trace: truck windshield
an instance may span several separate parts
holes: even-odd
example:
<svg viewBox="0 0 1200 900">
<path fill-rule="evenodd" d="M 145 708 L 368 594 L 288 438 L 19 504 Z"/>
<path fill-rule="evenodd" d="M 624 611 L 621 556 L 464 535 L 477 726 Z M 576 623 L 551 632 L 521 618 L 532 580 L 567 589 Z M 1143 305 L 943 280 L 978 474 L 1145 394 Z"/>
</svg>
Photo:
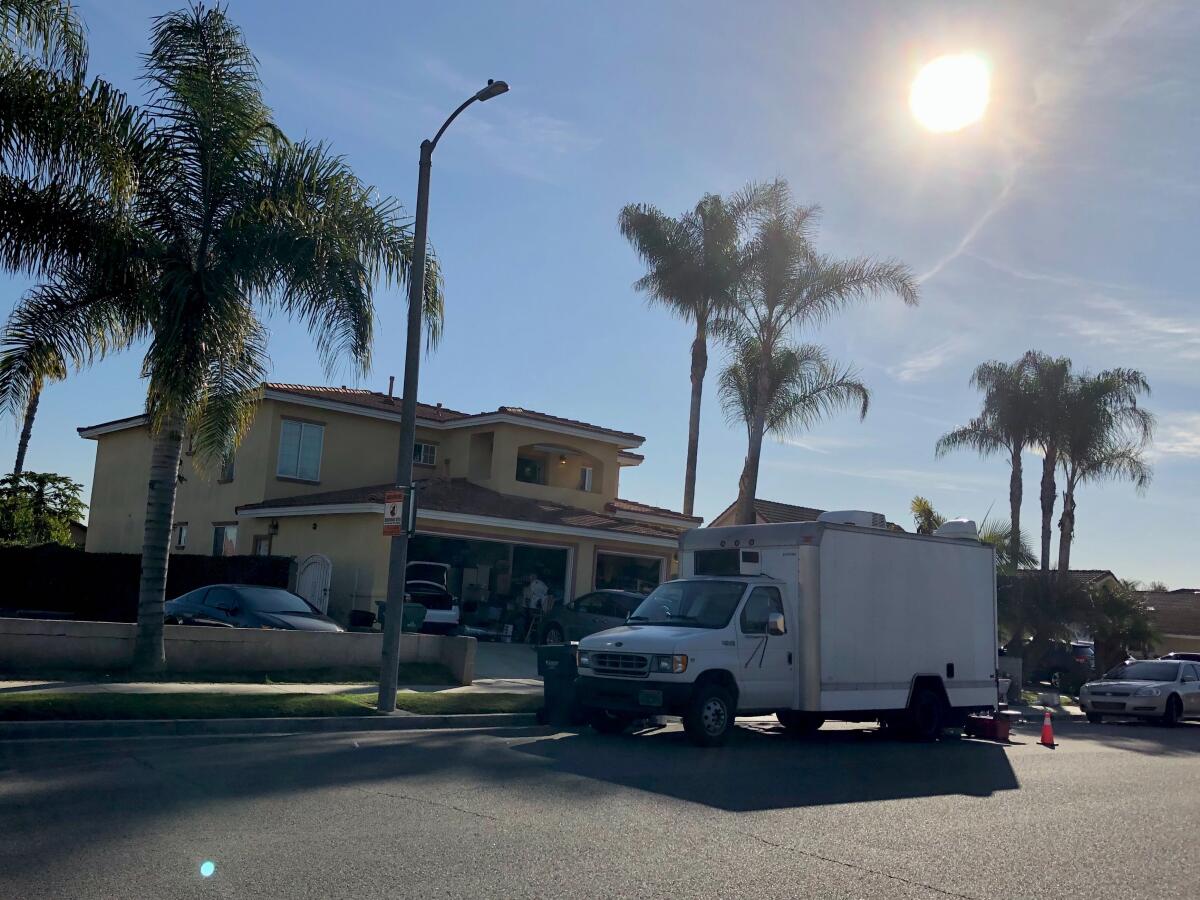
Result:
<svg viewBox="0 0 1200 900">
<path fill-rule="evenodd" d="M 629 618 L 630 623 L 657 625 L 684 625 L 690 627 L 717 629 L 727 625 L 745 590 L 745 583 L 729 581 L 688 581 L 682 580 L 663 583 L 646 597 Z"/>
</svg>

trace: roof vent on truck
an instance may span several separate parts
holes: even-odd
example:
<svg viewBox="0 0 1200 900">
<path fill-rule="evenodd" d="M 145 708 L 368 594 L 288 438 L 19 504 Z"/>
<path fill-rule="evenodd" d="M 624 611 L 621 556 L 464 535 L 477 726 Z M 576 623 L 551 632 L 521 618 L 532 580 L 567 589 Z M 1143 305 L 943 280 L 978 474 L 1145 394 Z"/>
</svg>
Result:
<svg viewBox="0 0 1200 900">
<path fill-rule="evenodd" d="M 836 510 L 821 513 L 817 518 L 818 522 L 833 524 L 850 525 L 860 527 L 887 528 L 886 517 L 880 513 L 858 510 Z"/>
<path fill-rule="evenodd" d="M 945 522 L 933 532 L 934 536 L 979 541 L 979 536 L 975 521 L 969 519 L 961 518 Z"/>
</svg>

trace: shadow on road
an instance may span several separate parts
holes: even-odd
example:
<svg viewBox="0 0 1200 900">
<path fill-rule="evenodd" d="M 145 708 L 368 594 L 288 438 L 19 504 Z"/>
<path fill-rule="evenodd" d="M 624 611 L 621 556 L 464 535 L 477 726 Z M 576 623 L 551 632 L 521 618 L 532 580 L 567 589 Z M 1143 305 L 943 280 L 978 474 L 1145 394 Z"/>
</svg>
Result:
<svg viewBox="0 0 1200 900">
<path fill-rule="evenodd" d="M 777 726 L 739 726 L 726 746 L 715 750 L 693 747 L 679 729 L 653 730 L 616 737 L 590 733 L 533 741 L 515 749 L 550 760 L 555 770 L 735 812 L 947 795 L 988 796 L 997 792 L 1020 787 L 1002 746 L 978 741 L 949 739 L 932 744 L 907 743 L 887 738 L 879 729 L 825 730 L 808 739 L 796 739 L 785 734 Z"/>
</svg>

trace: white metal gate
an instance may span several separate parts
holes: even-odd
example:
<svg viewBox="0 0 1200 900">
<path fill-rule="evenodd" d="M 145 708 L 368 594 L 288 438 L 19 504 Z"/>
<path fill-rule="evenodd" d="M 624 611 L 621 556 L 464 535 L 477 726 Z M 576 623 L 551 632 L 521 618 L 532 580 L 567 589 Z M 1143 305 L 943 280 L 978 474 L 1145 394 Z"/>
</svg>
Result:
<svg viewBox="0 0 1200 900">
<path fill-rule="evenodd" d="M 301 560 L 298 566 L 296 585 L 296 592 L 323 613 L 328 613 L 329 591 L 332 566 L 329 558 L 321 554 L 313 554 Z"/>
</svg>

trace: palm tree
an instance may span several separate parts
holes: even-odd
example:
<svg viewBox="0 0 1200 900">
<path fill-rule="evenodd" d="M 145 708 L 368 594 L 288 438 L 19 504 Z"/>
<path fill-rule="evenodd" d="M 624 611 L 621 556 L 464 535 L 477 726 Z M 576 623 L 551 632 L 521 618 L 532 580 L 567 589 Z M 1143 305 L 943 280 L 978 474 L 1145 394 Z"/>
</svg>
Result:
<svg viewBox="0 0 1200 900">
<path fill-rule="evenodd" d="M 130 139 L 143 123 L 121 93 L 97 78 L 90 86 L 85 83 L 87 48 L 83 24 L 70 0 L 0 0 L 0 264 L 11 270 L 45 275 L 69 255 L 90 252 L 89 227 L 100 219 L 94 214 L 100 205 L 123 199 L 130 188 L 132 161 L 126 151 L 134 143 Z M 45 358 L 45 369 L 33 380 L 24 411 L 13 474 L 22 473 L 44 381 L 65 377 L 63 363 L 50 352 Z M 34 219 L 41 219 L 46 239 L 29 241 L 22 237 Z"/>
<path fill-rule="evenodd" d="M 935 455 L 941 457 L 953 450 L 971 449 L 983 456 L 1005 451 L 1010 465 L 1009 499 L 1011 532 L 1008 553 L 1010 560 L 1020 557 L 1020 517 L 1023 488 L 1022 452 L 1035 440 L 1036 406 L 1028 367 L 1020 361 L 1010 364 L 990 360 L 977 367 L 971 378 L 971 385 L 985 394 L 981 414 L 968 423 L 942 436 L 936 444 Z"/>
<path fill-rule="evenodd" d="M 1020 569 L 1027 569 L 1037 565 L 1038 561 L 1027 536 L 1022 533 L 1017 535 L 1018 552 L 1014 558 L 1011 554 L 1012 530 L 1010 522 L 985 516 L 978 524 L 977 532 L 980 541 L 993 547 L 996 553 L 996 567 L 999 572 L 1010 574 Z M 929 500 L 921 496 L 915 496 L 910 505 L 917 534 L 933 534 L 946 521 L 944 516 L 937 511 Z"/>
<path fill-rule="evenodd" d="M 945 518 L 937 512 L 930 501 L 924 497 L 918 495 L 913 498 L 910 505 L 910 511 L 913 516 L 916 533 L 926 535 L 931 535 L 945 522 Z"/>
<path fill-rule="evenodd" d="M 737 521 L 741 524 L 752 524 L 762 444 L 772 406 L 772 366 L 796 331 L 822 322 L 851 304 L 883 292 L 894 292 L 909 306 L 918 303 L 917 283 L 908 267 L 896 261 L 877 261 L 866 258 L 836 260 L 818 253 L 811 242 L 819 209 L 795 205 L 787 182 L 779 180 L 764 186 L 750 186 L 738 196 L 752 226 L 744 247 L 734 302 L 727 320 L 717 324 L 722 335 L 733 347 L 736 360 L 752 365 L 745 373 L 749 394 L 755 399 L 749 408 L 748 449 L 739 483 Z M 756 348 L 748 355 L 742 351 L 743 346 Z"/>
<path fill-rule="evenodd" d="M 0 0 L 0 66 L 24 58 L 48 69 L 71 76 L 80 76 L 86 68 L 87 52 L 85 29 L 71 0 Z"/>
<path fill-rule="evenodd" d="M 752 336 L 746 336 L 745 340 L 736 345 L 733 358 L 720 375 L 718 390 L 728 421 L 746 426 L 748 440 L 753 441 L 753 423 L 761 420 L 760 446 L 749 449 L 748 454 L 761 452 L 761 435 L 770 434 L 780 436 L 804 430 L 841 408 L 858 405 L 861 420 L 868 411 L 870 393 L 853 371 L 831 362 L 823 348 L 810 344 L 776 347 L 773 358 L 764 358 L 761 347 Z M 760 379 L 765 371 L 766 390 L 762 392 Z"/>
<path fill-rule="evenodd" d="M 985 516 L 978 526 L 979 539 L 983 543 L 991 545 L 995 549 L 997 571 L 1003 574 L 1011 574 L 1021 570 L 1032 569 L 1038 565 L 1038 558 L 1034 552 L 1033 546 L 1027 534 L 1022 532 L 1016 534 L 1016 556 L 1012 555 L 1014 533 L 1010 523 L 1002 519 L 995 519 Z"/>
<path fill-rule="evenodd" d="M 163 667 L 163 599 L 182 439 L 187 430 L 199 464 L 214 469 L 248 429 L 269 363 L 260 312 L 276 310 L 303 322 L 315 336 L 318 354 L 327 367 L 346 356 L 360 372 L 370 364 L 375 280 L 401 283 L 407 277 L 413 242 L 397 201 L 379 197 L 322 143 L 290 143 L 275 126 L 264 103 L 256 63 L 241 34 L 222 9 L 198 5 L 155 18 L 144 71 L 151 92 L 145 125 L 126 154 L 138 164 L 129 202 L 87 206 L 91 253 L 64 253 L 51 278 L 25 296 L 9 318 L 0 355 L 0 407 L 19 407 L 43 372 L 48 349 L 76 367 L 140 340 L 148 341 L 141 368 L 147 383 L 146 411 L 153 438 L 144 529 L 135 666 L 150 670 Z M 57 219 L 31 219 L 21 229 L 16 215 L 7 238 L 32 258 L 64 245 Z M 441 294 L 436 264 L 431 264 L 424 301 L 426 318 L 440 322 Z"/>
<path fill-rule="evenodd" d="M 1152 478 L 1152 470 L 1144 458 L 1143 451 L 1153 437 L 1154 417 L 1138 405 L 1139 397 L 1150 393 L 1149 383 L 1140 371 L 1118 368 L 1102 372 L 1097 376 L 1084 375 L 1071 379 L 1066 398 L 1060 461 L 1065 480 L 1064 503 L 1059 523 L 1060 532 L 1058 566 L 1059 573 L 1068 573 L 1076 514 L 1075 492 L 1082 483 L 1109 480 L 1131 481 L 1140 493 L 1147 488 Z"/>
<path fill-rule="evenodd" d="M 1040 549 L 1040 566 L 1043 571 L 1049 571 L 1054 508 L 1057 499 L 1056 476 L 1065 412 L 1066 399 L 1071 378 L 1071 359 L 1064 357 L 1053 358 L 1036 351 L 1028 351 L 1022 359 L 1030 374 L 1036 413 L 1034 443 L 1040 448 L 1042 457 L 1042 470 L 1039 495 L 1041 516 Z"/>
<path fill-rule="evenodd" d="M 649 271 L 634 286 L 647 294 L 652 304 L 660 304 L 694 327 L 690 372 L 691 387 L 683 507 L 684 515 L 693 515 L 697 466 L 701 401 L 708 360 L 708 335 L 729 304 L 736 277 L 739 222 L 744 210 L 716 195 L 706 194 L 691 211 L 676 219 L 665 215 L 652 205 L 628 204 L 619 215 L 619 231 L 628 239 Z"/>
<path fill-rule="evenodd" d="M 1097 671 L 1105 672 L 1127 659 L 1132 651 L 1143 651 L 1151 649 L 1161 640 L 1161 635 L 1150 616 L 1150 612 L 1144 600 L 1136 594 L 1136 583 L 1122 582 L 1117 587 L 1107 585 L 1089 592 L 1083 618 L 1094 641 Z"/>
</svg>

